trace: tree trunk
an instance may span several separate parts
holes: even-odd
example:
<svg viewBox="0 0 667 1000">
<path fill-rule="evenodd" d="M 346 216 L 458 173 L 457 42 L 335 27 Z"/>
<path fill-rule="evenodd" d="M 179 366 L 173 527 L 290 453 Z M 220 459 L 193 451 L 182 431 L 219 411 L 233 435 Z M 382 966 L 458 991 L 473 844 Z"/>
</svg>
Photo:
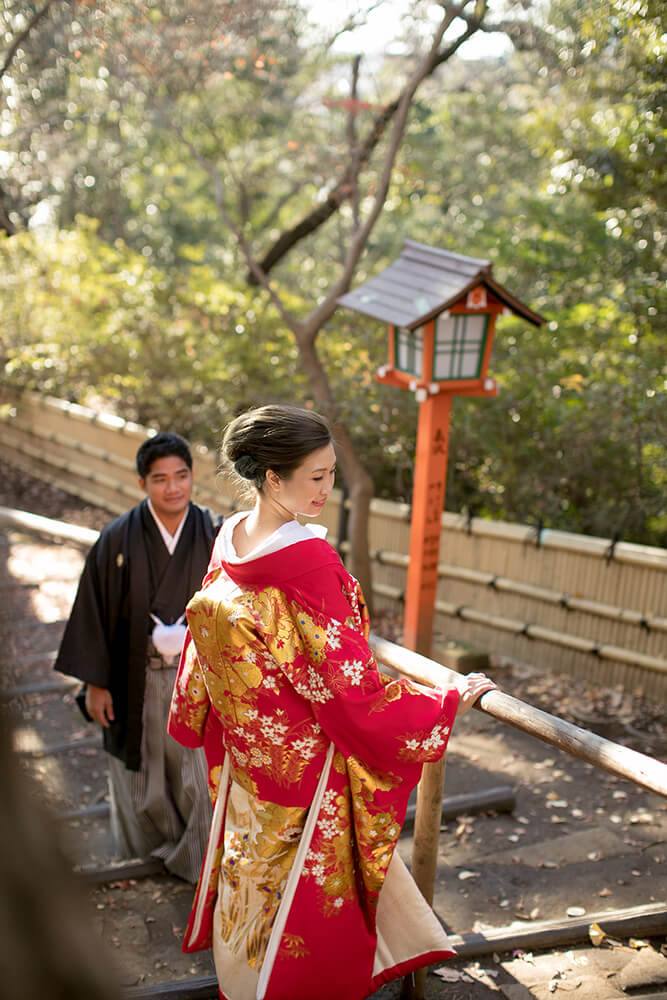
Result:
<svg viewBox="0 0 667 1000">
<path fill-rule="evenodd" d="M 346 428 L 337 418 L 337 406 L 329 380 L 315 348 L 315 336 L 302 332 L 296 335 L 302 366 L 308 378 L 316 404 L 332 425 L 337 456 L 349 492 L 350 514 L 348 535 L 349 549 L 345 565 L 360 584 L 370 611 L 372 611 L 372 582 L 368 536 L 369 510 L 374 491 L 374 484 L 369 474 L 357 456 L 354 444 Z"/>
<path fill-rule="evenodd" d="M 9 209 L 6 204 L 8 200 L 5 192 L 0 185 L 0 230 L 4 230 L 8 236 L 14 235 L 17 231 L 16 226 L 14 226 L 9 217 Z"/>
<path fill-rule="evenodd" d="M 374 485 L 370 476 L 358 459 L 352 442 L 343 426 L 334 422 L 334 431 L 337 455 L 340 461 L 349 492 L 350 514 L 348 525 L 348 538 L 349 548 L 346 559 L 346 565 L 350 572 L 360 583 L 370 612 L 372 612 L 372 577 L 370 560 L 368 532 L 370 503 L 373 497 Z"/>
</svg>

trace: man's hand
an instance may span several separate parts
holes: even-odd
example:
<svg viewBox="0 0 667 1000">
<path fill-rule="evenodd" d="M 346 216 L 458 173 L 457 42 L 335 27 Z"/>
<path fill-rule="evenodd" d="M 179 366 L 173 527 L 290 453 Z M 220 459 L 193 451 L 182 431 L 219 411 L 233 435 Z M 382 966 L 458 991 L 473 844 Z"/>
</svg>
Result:
<svg viewBox="0 0 667 1000">
<path fill-rule="evenodd" d="M 93 720 L 101 724 L 103 727 L 108 728 L 111 722 L 115 719 L 111 694 L 108 689 L 94 685 L 88 684 L 86 690 L 86 694 L 85 701 L 86 709 Z"/>
<path fill-rule="evenodd" d="M 458 686 L 460 697 L 457 713 L 457 717 L 464 714 L 471 709 L 473 705 L 482 694 L 498 687 L 492 680 L 482 673 L 471 673 L 461 678 Z"/>
</svg>

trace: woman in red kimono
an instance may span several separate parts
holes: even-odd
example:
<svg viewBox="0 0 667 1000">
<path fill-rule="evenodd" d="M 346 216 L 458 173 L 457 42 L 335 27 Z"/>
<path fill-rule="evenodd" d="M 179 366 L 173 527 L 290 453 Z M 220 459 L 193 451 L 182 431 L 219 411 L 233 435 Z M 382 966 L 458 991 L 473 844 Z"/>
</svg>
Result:
<svg viewBox="0 0 667 1000">
<path fill-rule="evenodd" d="M 453 955 L 445 934 L 395 850 L 410 793 L 419 780 L 422 764 L 443 756 L 454 717 L 494 684 L 479 673 L 462 679 L 460 690 L 429 689 L 381 675 L 368 645 L 369 620 L 359 586 L 328 542 L 296 521 L 296 515 L 318 516 L 334 483 L 335 455 L 329 424 L 317 414 L 287 406 L 266 406 L 242 415 L 228 426 L 222 443 L 223 459 L 254 488 L 255 506 L 224 521 L 203 586 L 188 605 L 188 632 L 172 701 L 169 730 L 181 744 L 206 747 L 215 807 L 208 848 L 183 946 L 187 952 L 212 946 L 221 997 L 231 1000 L 361 1000 L 392 979 Z"/>
</svg>

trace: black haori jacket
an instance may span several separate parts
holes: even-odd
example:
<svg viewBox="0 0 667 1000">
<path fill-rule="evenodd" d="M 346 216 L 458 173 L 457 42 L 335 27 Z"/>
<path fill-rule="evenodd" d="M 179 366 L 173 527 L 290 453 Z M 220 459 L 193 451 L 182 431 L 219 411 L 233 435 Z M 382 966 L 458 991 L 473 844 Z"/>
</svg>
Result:
<svg viewBox="0 0 667 1000">
<path fill-rule="evenodd" d="M 55 665 L 57 671 L 110 690 L 113 699 L 115 722 L 103 730 L 105 750 L 123 761 L 129 770 L 140 770 L 142 719 L 147 658 L 147 643 L 151 628 L 149 612 L 164 599 L 184 609 L 190 598 L 199 588 L 206 570 L 220 521 L 207 510 L 191 503 L 178 543 L 161 578 L 156 581 L 146 537 L 152 518 L 146 500 L 106 526 L 88 554 L 68 623 L 65 629 Z"/>
</svg>

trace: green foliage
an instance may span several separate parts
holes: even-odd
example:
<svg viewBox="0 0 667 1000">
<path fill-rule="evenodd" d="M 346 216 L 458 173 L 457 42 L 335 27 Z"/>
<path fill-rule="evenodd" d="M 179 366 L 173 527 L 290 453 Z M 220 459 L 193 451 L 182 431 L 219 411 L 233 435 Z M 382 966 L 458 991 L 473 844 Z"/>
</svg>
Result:
<svg viewBox="0 0 667 1000">
<path fill-rule="evenodd" d="M 336 103 L 349 72 L 329 51 L 320 59 L 309 43 L 298 4 L 194 0 L 185 19 L 179 0 L 60 3 L 25 45 L 3 83 L 5 100 L 0 117 L 6 148 L 0 160 L 0 210 L 4 196 L 18 233 L 1 241 L 0 346 L 5 377 L 15 384 L 114 409 L 127 418 L 174 429 L 214 446 L 225 420 L 243 407 L 272 399 L 313 403 L 295 345 L 266 293 L 246 286 L 246 267 L 227 223 L 237 226 L 257 257 L 318 200 L 347 159 L 347 111 Z M 667 544 L 665 493 L 665 339 L 658 322 L 665 308 L 659 262 L 664 251 L 664 139 L 660 116 L 664 94 L 659 5 L 650 2 L 557 0 L 536 6 L 536 44 L 504 61 L 447 63 L 419 92 L 384 211 L 354 281 L 355 285 L 396 258 L 405 237 L 492 260 L 497 279 L 548 319 L 539 330 L 509 318 L 500 322 L 491 366 L 501 389 L 498 399 L 455 400 L 446 506 L 480 514 L 656 544 Z M 386 330 L 341 309 L 318 335 L 317 345 L 343 418 L 381 496 L 410 500 L 417 410 L 413 395 L 376 384 L 372 373 L 386 358 Z M 332 284 L 355 216 L 348 201 L 339 213 L 295 248 L 273 275 L 292 314 L 302 317 Z M 391 56 L 363 95 L 371 106 L 392 98 L 403 60 Z M 9 34 L 31 5 L 1 0 L 2 25 Z M 376 180 L 373 160 L 361 174 L 359 202 L 372 196 Z M 25 228 L 37 205 L 53 225 Z M 361 107 L 354 124 L 361 135 L 373 112 Z"/>
<path fill-rule="evenodd" d="M 258 296 L 230 288 L 207 265 L 193 265 L 185 271 L 162 271 L 118 240 L 113 247 L 98 237 L 96 223 L 79 217 L 77 230 L 57 232 L 50 236 L 21 233 L 0 242 L 0 265 L 9 279 L 10 293 L 2 304 L 5 317 L 0 342 L 6 377 L 12 384 L 80 402 L 112 407 L 128 419 L 155 426 L 169 427 L 214 447 L 224 424 L 240 410 L 267 398 L 284 399 L 305 383 L 302 375 L 296 371 L 294 345 Z M 273 377 L 267 386 L 267 362 Z"/>
</svg>

